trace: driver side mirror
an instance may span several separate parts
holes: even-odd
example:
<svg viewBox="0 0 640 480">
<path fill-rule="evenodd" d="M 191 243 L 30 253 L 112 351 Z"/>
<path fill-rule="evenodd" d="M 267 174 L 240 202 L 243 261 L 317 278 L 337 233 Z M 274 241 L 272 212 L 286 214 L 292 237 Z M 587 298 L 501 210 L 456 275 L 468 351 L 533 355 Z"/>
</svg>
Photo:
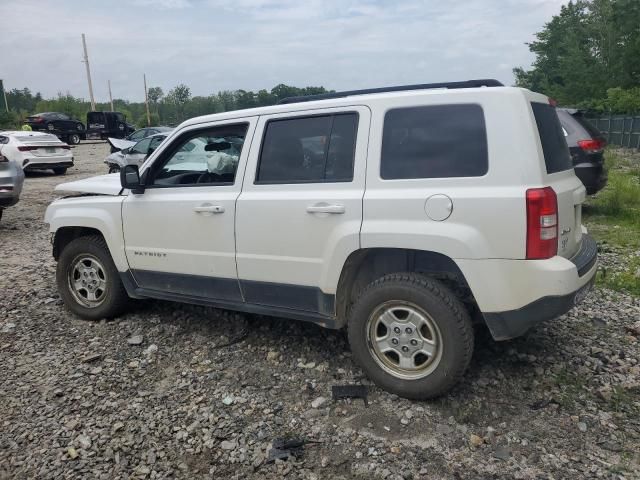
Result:
<svg viewBox="0 0 640 480">
<path fill-rule="evenodd" d="M 145 189 L 143 184 L 141 183 L 138 165 L 131 164 L 129 165 L 125 165 L 120 171 L 120 179 L 122 187 L 131 190 L 133 194 L 140 194 L 144 193 Z"/>
</svg>

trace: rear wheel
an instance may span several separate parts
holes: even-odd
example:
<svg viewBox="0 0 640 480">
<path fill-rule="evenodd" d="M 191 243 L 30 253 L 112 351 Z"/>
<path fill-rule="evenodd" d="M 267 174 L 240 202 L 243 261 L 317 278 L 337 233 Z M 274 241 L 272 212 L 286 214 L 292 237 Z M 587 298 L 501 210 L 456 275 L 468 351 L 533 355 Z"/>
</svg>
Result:
<svg viewBox="0 0 640 480">
<path fill-rule="evenodd" d="M 473 350 L 473 330 L 469 316 L 464 307 L 451 291 L 438 281 L 413 273 L 386 275 L 367 286 L 352 308 L 348 324 L 348 336 L 354 358 L 362 367 L 369 378 L 386 390 L 406 398 L 419 399 L 433 398 L 442 395 L 458 382 L 468 367 Z"/>
<path fill-rule="evenodd" d="M 68 167 L 61 167 L 57 168 L 53 168 L 53 172 L 57 175 L 62 175 L 66 174 L 67 168 Z"/>
<path fill-rule="evenodd" d="M 57 263 L 56 278 L 59 292 L 65 304 L 69 310 L 82 318 L 90 320 L 96 320 L 118 316 L 125 311 L 129 303 L 129 299 L 103 238 L 98 236 L 85 236 L 72 240 L 63 250 Z"/>
</svg>

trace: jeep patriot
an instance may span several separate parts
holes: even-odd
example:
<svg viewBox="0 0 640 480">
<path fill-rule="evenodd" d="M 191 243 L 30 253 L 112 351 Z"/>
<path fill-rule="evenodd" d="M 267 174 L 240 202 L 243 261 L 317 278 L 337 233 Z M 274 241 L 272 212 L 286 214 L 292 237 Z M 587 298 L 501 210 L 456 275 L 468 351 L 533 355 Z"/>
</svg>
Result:
<svg viewBox="0 0 640 480">
<path fill-rule="evenodd" d="M 554 104 L 548 97 L 521 88 L 505 87 L 493 79 L 419 85 L 334 93 L 285 100 L 278 105 L 209 115 L 186 120 L 141 165 L 127 165 L 121 172 L 63 184 L 55 189 L 81 193 L 53 201 L 44 216 L 52 234 L 58 288 L 68 310 L 91 321 L 124 313 L 131 299 L 156 298 L 314 322 L 328 328 L 346 328 L 353 356 L 371 380 L 389 391 L 408 398 L 430 398 L 443 394 L 461 378 L 472 359 L 474 322 L 485 323 L 496 341 L 518 337 L 538 323 L 564 314 L 589 293 L 597 267 L 596 245 L 580 222 L 585 188 L 576 176 Z"/>
</svg>

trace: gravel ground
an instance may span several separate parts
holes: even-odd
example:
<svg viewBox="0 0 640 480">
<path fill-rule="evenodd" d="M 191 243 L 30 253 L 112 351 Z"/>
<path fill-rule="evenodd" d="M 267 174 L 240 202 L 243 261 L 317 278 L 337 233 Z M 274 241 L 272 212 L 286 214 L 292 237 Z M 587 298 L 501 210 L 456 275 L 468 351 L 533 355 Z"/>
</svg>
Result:
<svg viewBox="0 0 640 480">
<path fill-rule="evenodd" d="M 640 478 L 640 302 L 632 297 L 599 289 L 581 307 L 517 340 L 495 344 L 484 330 L 477 331 L 473 362 L 463 382 L 444 398 L 429 402 L 407 401 L 370 386 L 368 407 L 360 400 L 331 401 L 331 385 L 368 382 L 352 361 L 344 333 L 324 330 L 314 325 L 156 301 L 139 302 L 134 311 L 114 321 L 85 322 L 66 312 L 57 293 L 54 278 L 55 265 L 43 216 L 55 183 L 106 172 L 102 160 L 108 151 L 104 144 L 83 144 L 75 148 L 76 165 L 64 178 L 45 173 L 28 176 L 20 204 L 6 211 L 0 229 L 0 478 L 372 478 L 376 479 L 581 478 Z M 273 439 L 293 435 L 310 441 L 295 458 L 268 463 L 266 457 Z"/>
</svg>

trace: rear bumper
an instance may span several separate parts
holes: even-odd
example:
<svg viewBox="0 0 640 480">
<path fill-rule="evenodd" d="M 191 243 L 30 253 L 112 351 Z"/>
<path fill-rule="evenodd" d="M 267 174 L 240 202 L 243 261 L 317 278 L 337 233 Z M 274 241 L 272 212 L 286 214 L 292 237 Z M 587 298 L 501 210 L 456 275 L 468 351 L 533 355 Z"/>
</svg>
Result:
<svg viewBox="0 0 640 480">
<path fill-rule="evenodd" d="M 602 165 L 603 164 L 597 164 L 583 163 L 575 166 L 574 169 L 576 175 L 585 186 L 588 195 L 592 195 L 596 193 L 606 186 L 608 179 L 607 174 Z"/>
<path fill-rule="evenodd" d="M 23 171 L 41 170 L 57 168 L 68 168 L 74 166 L 73 158 L 65 157 L 51 157 L 47 158 L 37 157 L 33 157 L 23 160 Z"/>
<path fill-rule="evenodd" d="M 570 260 L 557 256 L 547 260 L 507 260 L 457 261 L 470 287 L 485 321 L 495 340 L 505 340 L 521 336 L 534 325 L 557 317 L 565 313 L 585 298 L 592 286 L 597 268 L 597 247 L 595 241 L 588 234 L 583 234 L 580 250 Z M 469 262 L 479 262 L 473 266 Z"/>
<path fill-rule="evenodd" d="M 566 313 L 581 302 L 591 290 L 596 277 L 592 278 L 588 283 L 575 291 L 565 295 L 543 297 L 519 309 L 505 312 L 483 314 L 485 321 L 493 337 L 497 341 L 512 339 L 523 335 L 532 327 L 548 320 L 554 319 Z"/>
</svg>

